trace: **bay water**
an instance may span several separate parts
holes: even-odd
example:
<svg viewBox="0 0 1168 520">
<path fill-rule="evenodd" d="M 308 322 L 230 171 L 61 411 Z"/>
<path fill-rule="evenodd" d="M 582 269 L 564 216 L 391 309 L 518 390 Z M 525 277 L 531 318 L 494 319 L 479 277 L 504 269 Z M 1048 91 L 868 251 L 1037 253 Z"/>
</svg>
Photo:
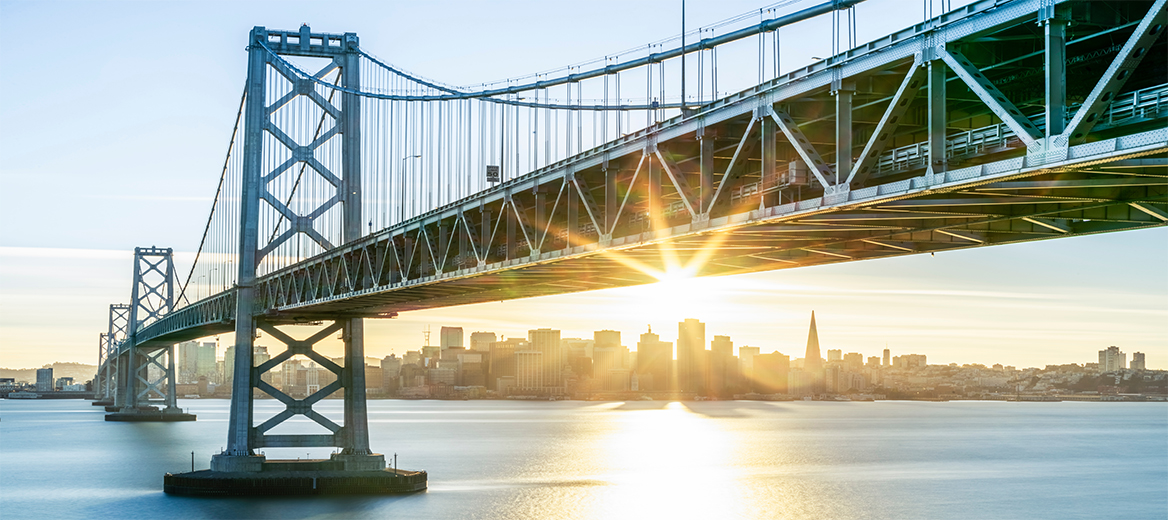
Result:
<svg viewBox="0 0 1168 520">
<path fill-rule="evenodd" d="M 194 498 L 166 496 L 162 491 L 163 473 L 187 471 L 204 468 L 226 442 L 228 400 L 184 400 L 179 403 L 199 418 L 187 423 L 105 423 L 103 409 L 78 400 L 0 400 L 0 518 L 202 518 L 615 519 L 1168 519 L 1168 403 L 860 402 L 719 402 L 439 401 L 370 400 L 371 447 L 404 468 L 429 472 L 429 489 L 422 493 L 391 497 Z M 270 449 L 268 458 L 324 458 L 329 449 Z M 316 433 L 314 424 L 300 416 L 271 433 Z M 283 409 L 275 400 L 256 401 L 256 423 Z M 327 399 L 316 408 L 340 423 L 341 401 Z"/>
</svg>

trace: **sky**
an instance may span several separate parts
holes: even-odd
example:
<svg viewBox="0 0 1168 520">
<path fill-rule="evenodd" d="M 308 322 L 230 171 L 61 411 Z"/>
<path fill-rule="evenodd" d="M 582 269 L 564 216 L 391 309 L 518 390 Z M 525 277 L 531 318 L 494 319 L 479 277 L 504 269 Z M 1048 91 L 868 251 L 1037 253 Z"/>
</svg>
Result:
<svg viewBox="0 0 1168 520">
<path fill-rule="evenodd" d="M 106 329 L 107 304 L 128 301 L 134 246 L 173 247 L 180 274 L 189 269 L 214 193 L 245 77 L 247 33 L 255 25 L 292 30 L 307 22 L 318 32 L 358 32 L 364 49 L 407 70 L 451 84 L 473 84 L 564 66 L 669 37 L 680 31 L 680 6 L 678 1 L 502 2 L 22 2 L 0 0 L 0 323 L 0 367 L 25 368 L 61 361 L 95 363 L 98 334 Z M 729 335 L 735 343 L 802 357 L 811 311 L 815 310 L 821 347 L 878 356 L 881 351 L 926 354 L 930 363 L 1000 363 L 1022 367 L 1097 361 L 1097 351 L 1111 345 L 1146 354 L 1148 367 L 1168 368 L 1168 228 L 877 260 L 413 312 L 367 323 L 366 354 L 378 357 L 420 348 L 425 327 L 454 326 L 515 337 L 540 327 L 561 329 L 564 337 L 591 337 L 593 330 L 617 329 L 630 349 L 650 325 L 666 342 L 677 339 L 677 322 L 690 317 L 707 322 L 707 335 Z M 921 1 L 870 0 L 858 7 L 857 40 L 865 42 L 920 20 Z M 784 72 L 830 53 L 829 16 L 783 29 L 781 61 Z M 687 21 L 691 28 L 757 9 L 765 4 L 738 0 L 688 0 Z M 322 351 L 340 353 L 336 344 L 322 346 Z M 752 67 L 739 80 L 757 74 Z"/>
</svg>

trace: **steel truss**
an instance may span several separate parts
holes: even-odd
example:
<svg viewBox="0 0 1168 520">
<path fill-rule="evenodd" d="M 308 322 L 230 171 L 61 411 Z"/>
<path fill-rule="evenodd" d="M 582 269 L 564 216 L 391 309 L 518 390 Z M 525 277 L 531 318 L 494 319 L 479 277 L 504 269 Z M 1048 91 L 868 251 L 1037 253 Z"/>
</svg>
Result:
<svg viewBox="0 0 1168 520">
<path fill-rule="evenodd" d="M 311 259 L 240 284 L 236 325 L 257 315 L 271 325 L 304 320 L 388 316 L 401 311 L 649 283 L 671 269 L 684 268 L 692 275 L 722 275 L 1159 226 L 1168 214 L 1168 104 L 1163 69 L 1164 0 L 1115 4 L 1105 20 L 1096 1 L 983 0 L 726 98 L 372 235 L 350 240 Z M 186 308 L 142 332 L 154 338 L 188 338 L 229 327 L 224 294 Z M 1046 61 L 1057 64 L 1031 82 L 1027 73 Z M 1033 41 L 1042 51 L 1033 52 L 1019 41 Z M 1078 28 L 1071 37 L 1063 25 L 1074 22 Z"/>
</svg>

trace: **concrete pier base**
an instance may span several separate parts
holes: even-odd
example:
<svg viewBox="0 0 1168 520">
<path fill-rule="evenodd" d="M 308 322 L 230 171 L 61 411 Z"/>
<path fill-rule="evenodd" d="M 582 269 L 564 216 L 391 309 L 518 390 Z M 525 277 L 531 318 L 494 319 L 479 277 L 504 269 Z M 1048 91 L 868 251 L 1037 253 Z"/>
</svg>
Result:
<svg viewBox="0 0 1168 520">
<path fill-rule="evenodd" d="M 101 406 L 110 407 L 114 405 L 114 402 L 109 400 L 96 400 L 91 403 L 92 406 Z"/>
<path fill-rule="evenodd" d="M 105 417 L 105 421 L 116 422 L 176 422 L 195 421 L 197 416 L 194 414 L 187 413 L 177 408 L 168 408 L 163 410 L 159 410 L 155 407 L 146 407 L 142 408 L 124 408 L 112 410 L 114 413 L 108 413 Z M 109 412 L 111 407 L 105 408 Z"/>
<path fill-rule="evenodd" d="M 305 460 L 267 460 L 262 456 L 217 456 L 212 459 L 212 470 L 164 475 L 164 492 L 176 495 L 214 497 L 237 496 L 321 495 L 377 495 L 411 493 L 427 489 L 427 472 L 385 468 L 383 456 L 378 454 L 357 456 L 335 454 L 329 459 Z"/>
</svg>

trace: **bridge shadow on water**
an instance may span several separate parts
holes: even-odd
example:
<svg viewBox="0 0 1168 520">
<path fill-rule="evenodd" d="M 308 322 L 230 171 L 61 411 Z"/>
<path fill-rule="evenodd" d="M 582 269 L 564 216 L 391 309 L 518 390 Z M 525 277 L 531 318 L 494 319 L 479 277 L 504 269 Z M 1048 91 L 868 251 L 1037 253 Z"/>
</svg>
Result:
<svg viewBox="0 0 1168 520">
<path fill-rule="evenodd" d="M 689 412 L 708 417 L 717 418 L 745 418 L 761 413 L 770 414 L 791 411 L 790 405 L 786 403 L 755 401 L 674 401 L 656 400 L 654 401 L 626 401 L 612 408 L 613 411 L 632 411 L 663 410 L 671 408 L 682 408 Z"/>
</svg>

